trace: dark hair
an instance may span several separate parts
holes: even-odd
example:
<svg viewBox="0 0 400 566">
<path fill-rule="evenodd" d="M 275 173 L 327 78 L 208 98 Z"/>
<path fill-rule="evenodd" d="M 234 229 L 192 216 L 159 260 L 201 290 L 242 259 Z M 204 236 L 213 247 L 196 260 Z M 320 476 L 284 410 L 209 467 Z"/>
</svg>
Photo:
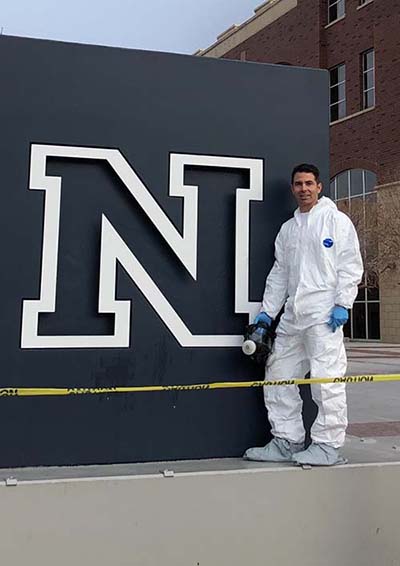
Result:
<svg viewBox="0 0 400 566">
<path fill-rule="evenodd" d="M 314 176 L 317 183 L 321 182 L 320 181 L 320 174 L 319 170 L 316 166 L 312 164 L 303 163 L 298 165 L 293 169 L 291 177 L 291 182 L 293 185 L 294 176 L 298 173 L 312 173 Z"/>
</svg>

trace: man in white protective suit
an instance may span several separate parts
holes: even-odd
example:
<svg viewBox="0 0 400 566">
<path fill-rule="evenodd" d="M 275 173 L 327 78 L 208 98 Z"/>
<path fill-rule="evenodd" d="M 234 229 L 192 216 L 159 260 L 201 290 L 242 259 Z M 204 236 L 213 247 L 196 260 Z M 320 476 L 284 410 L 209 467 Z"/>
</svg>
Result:
<svg viewBox="0 0 400 566">
<path fill-rule="evenodd" d="M 265 386 L 264 397 L 273 438 L 265 447 L 249 448 L 244 455 L 245 459 L 260 461 L 291 461 L 299 465 L 333 465 L 344 462 L 338 451 L 344 443 L 347 424 L 347 410 L 345 384 L 312 384 L 312 377 L 340 377 L 345 374 L 347 362 L 343 339 L 343 326 L 348 319 L 348 311 L 353 305 L 363 273 L 363 266 L 356 231 L 349 217 L 339 211 L 333 201 L 323 196 L 319 198 L 322 189 L 317 166 L 302 163 L 293 169 L 291 189 L 298 206 L 293 217 L 283 224 L 275 241 L 275 262 L 267 278 L 260 314 L 254 319 L 270 325 L 284 305 L 284 312 L 277 327 L 275 344 L 266 366 L 266 380 L 301 378 L 310 370 L 312 396 L 318 407 L 318 414 L 311 430 L 311 444 L 304 450 L 305 432 L 302 419 L 302 401 L 297 386 Z"/>
</svg>

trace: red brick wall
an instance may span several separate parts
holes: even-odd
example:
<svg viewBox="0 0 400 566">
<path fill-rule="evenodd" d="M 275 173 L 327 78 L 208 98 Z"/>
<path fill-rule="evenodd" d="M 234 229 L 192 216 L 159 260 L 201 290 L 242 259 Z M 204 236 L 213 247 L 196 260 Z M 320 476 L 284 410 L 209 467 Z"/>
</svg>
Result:
<svg viewBox="0 0 400 566">
<path fill-rule="evenodd" d="M 226 58 L 240 59 L 242 51 L 246 51 L 246 59 L 251 61 L 277 63 L 287 62 L 294 65 L 329 68 L 341 63 L 346 63 L 346 96 L 347 116 L 361 111 L 361 53 L 373 47 L 375 51 L 376 83 L 376 109 L 331 125 L 331 177 L 348 168 L 366 168 L 378 173 L 378 184 L 400 180 L 400 0 L 375 0 L 358 10 L 359 0 L 346 0 L 346 17 L 327 28 L 327 0 L 298 0 L 298 6 L 225 55 Z"/>
<path fill-rule="evenodd" d="M 254 62 L 287 63 L 300 66 L 320 67 L 320 58 L 319 54 L 320 48 L 319 32 L 320 28 L 320 16 L 318 6 L 318 0 L 299 0 L 298 6 L 253 36 L 225 55 L 226 58 L 239 59 L 241 51 L 246 51 L 246 59 Z M 302 22 L 307 21 L 307 25 L 302 24 Z"/>
<path fill-rule="evenodd" d="M 376 5 L 374 14 L 375 26 L 376 69 L 377 79 L 377 108 L 378 112 L 376 130 L 377 141 L 379 145 L 379 170 L 381 183 L 388 183 L 400 180 L 400 0 L 373 0 Z"/>
</svg>

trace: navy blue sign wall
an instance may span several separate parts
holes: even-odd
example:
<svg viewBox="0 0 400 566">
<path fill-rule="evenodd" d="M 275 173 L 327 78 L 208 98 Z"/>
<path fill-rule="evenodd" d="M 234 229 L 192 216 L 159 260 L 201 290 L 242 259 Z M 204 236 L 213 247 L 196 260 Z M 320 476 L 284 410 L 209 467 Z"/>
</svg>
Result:
<svg viewBox="0 0 400 566">
<path fill-rule="evenodd" d="M 328 181 L 327 75 L 320 71 L 6 37 L 0 37 L 0 168 L 1 182 L 0 237 L 2 254 L 0 350 L 2 387 L 107 387 L 131 385 L 184 384 L 260 379 L 263 374 L 242 356 L 240 347 L 243 328 L 258 310 L 265 278 L 273 260 L 273 240 L 282 221 L 286 219 L 292 207 L 288 186 L 291 167 L 302 160 L 317 163 Z M 0 466 L 100 463 L 172 459 L 239 456 L 248 446 L 267 441 L 268 433 L 261 389 L 225 390 L 215 391 L 159 392 L 61 397 L 1 397 L 0 424 L 2 431 Z"/>
</svg>

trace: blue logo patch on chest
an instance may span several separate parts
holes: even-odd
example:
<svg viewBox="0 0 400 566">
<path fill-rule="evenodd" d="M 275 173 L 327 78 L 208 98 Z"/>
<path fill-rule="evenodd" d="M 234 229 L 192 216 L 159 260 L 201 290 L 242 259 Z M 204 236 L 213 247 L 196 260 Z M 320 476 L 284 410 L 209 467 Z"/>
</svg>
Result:
<svg viewBox="0 0 400 566">
<path fill-rule="evenodd" d="M 323 244 L 326 248 L 330 248 L 332 247 L 334 243 L 332 239 L 331 238 L 327 238 L 323 240 Z"/>
</svg>

